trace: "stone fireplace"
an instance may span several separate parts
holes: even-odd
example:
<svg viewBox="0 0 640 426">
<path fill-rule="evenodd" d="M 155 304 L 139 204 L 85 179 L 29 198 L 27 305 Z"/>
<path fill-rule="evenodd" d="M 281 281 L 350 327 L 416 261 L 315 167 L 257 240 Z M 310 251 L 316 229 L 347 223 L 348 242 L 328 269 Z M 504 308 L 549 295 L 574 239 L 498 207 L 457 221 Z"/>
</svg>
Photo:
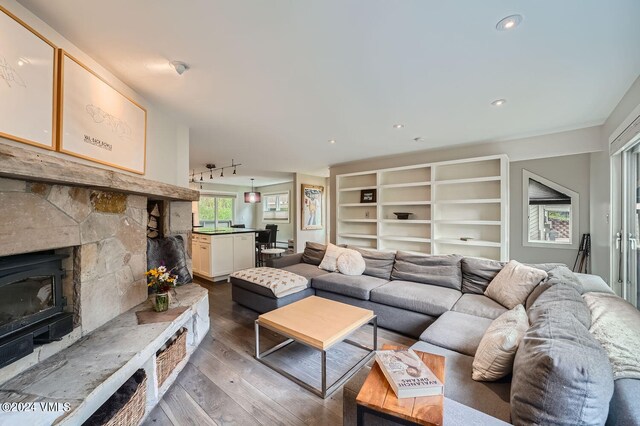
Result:
<svg viewBox="0 0 640 426">
<path fill-rule="evenodd" d="M 0 145 L 0 177 L 0 233 L 0 257 L 46 251 L 64 255 L 62 266 L 65 272 L 62 282 L 62 295 L 66 301 L 63 311 L 73 313 L 73 331 L 60 341 L 40 346 L 30 355 L 0 369 L 0 384 L 38 362 L 70 345 L 75 341 L 119 315 L 146 300 L 147 204 L 149 200 L 162 200 L 164 208 L 162 228 L 164 236 L 181 235 L 189 258 L 191 235 L 191 201 L 195 195 L 193 191 L 76 163 L 63 159 L 42 155 L 20 148 Z"/>
</svg>

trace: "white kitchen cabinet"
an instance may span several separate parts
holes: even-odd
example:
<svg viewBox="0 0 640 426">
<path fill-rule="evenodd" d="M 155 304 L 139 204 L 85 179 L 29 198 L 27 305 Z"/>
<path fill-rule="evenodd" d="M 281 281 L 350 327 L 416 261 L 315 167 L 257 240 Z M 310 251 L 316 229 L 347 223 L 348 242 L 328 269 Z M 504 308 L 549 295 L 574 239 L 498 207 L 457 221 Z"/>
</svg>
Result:
<svg viewBox="0 0 640 426">
<path fill-rule="evenodd" d="M 254 267 L 255 263 L 255 234 L 233 234 L 234 241 L 233 254 L 233 270 L 236 271 Z"/>
<path fill-rule="evenodd" d="M 232 273 L 239 270 L 253 267 L 255 264 L 255 235 L 252 231 L 247 233 L 235 233 L 211 235 L 199 234 L 194 234 L 193 238 L 192 249 L 193 270 L 195 274 L 214 280 L 223 279 Z"/>
</svg>

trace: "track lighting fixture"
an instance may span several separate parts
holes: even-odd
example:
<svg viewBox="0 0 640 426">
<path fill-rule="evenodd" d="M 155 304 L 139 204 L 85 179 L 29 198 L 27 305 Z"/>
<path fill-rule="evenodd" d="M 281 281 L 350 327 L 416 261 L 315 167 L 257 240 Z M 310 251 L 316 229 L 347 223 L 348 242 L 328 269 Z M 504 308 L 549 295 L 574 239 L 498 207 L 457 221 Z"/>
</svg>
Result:
<svg viewBox="0 0 640 426">
<path fill-rule="evenodd" d="M 213 178 L 213 171 L 221 170 L 220 177 L 224 177 L 224 169 L 229 168 L 233 168 L 233 175 L 237 175 L 237 167 L 241 166 L 243 165 L 239 163 L 235 163 L 235 160 L 232 159 L 231 164 L 229 165 L 218 167 L 213 163 L 209 163 L 205 165 L 206 168 L 210 173 L 209 179 L 212 180 Z M 197 174 L 200 173 L 200 181 L 204 180 L 203 179 L 203 175 L 204 171 L 202 172 L 198 172 L 194 169 L 191 173 L 191 181 L 195 183 Z"/>
</svg>

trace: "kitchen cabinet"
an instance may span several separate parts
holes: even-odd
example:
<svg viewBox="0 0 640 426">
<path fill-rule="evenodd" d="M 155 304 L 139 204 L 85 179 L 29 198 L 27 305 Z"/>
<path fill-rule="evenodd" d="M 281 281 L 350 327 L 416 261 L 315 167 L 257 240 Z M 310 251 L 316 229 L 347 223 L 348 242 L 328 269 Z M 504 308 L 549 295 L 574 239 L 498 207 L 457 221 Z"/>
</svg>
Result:
<svg viewBox="0 0 640 426">
<path fill-rule="evenodd" d="M 241 233 L 229 232 L 227 233 L 218 233 L 215 235 L 210 235 L 194 233 L 192 240 L 192 258 L 194 274 L 216 280 L 223 279 L 235 271 L 254 267 L 255 263 L 255 234 L 252 232 L 243 232 Z"/>
</svg>

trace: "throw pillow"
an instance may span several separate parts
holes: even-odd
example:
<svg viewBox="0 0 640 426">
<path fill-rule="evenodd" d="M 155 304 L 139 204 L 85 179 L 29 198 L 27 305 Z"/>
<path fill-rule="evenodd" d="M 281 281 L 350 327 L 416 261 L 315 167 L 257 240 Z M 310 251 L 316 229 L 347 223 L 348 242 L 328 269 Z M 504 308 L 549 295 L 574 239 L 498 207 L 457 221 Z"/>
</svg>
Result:
<svg viewBox="0 0 640 426">
<path fill-rule="evenodd" d="M 525 304 L 527 298 L 531 291 L 544 279 L 548 277 L 545 271 L 524 265 L 514 260 L 512 260 L 499 272 L 491 282 L 485 291 L 485 295 L 506 307 L 512 309 L 519 304 Z"/>
<path fill-rule="evenodd" d="M 306 242 L 306 243 L 302 258 L 302 262 L 313 265 L 319 266 L 324 257 L 326 249 L 326 245 L 318 243 L 312 242 Z"/>
<path fill-rule="evenodd" d="M 337 271 L 337 260 L 340 255 L 346 250 L 346 248 L 342 248 L 330 243 L 327 247 L 323 258 L 321 262 L 318 267 L 321 269 L 331 272 Z"/>
<path fill-rule="evenodd" d="M 461 260 L 462 274 L 462 292 L 482 295 L 489 284 L 507 263 L 483 258 L 466 257 Z"/>
<path fill-rule="evenodd" d="M 472 366 L 472 379 L 478 381 L 494 381 L 511 374 L 516 352 L 521 341 L 529 326 L 529 322 L 523 305 L 517 305 L 515 308 L 502 314 L 492 322 L 482 338 L 476 352 Z"/>
<path fill-rule="evenodd" d="M 337 259 L 337 268 L 339 272 L 345 275 L 362 275 L 366 268 L 365 260 L 362 255 L 358 252 L 354 250 L 349 249 L 345 249 L 341 255 Z"/>
</svg>

